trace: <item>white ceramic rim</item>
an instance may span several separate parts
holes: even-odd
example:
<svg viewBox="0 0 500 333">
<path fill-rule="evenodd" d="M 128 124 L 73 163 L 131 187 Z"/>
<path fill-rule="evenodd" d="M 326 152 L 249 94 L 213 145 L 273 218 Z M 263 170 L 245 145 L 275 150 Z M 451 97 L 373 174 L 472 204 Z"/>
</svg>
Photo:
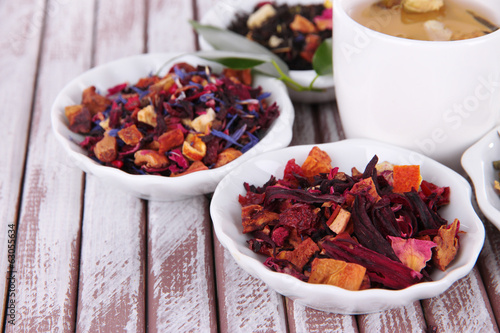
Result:
<svg viewBox="0 0 500 333">
<path fill-rule="evenodd" d="M 500 145 L 500 135 L 499 137 L 500 125 L 489 132 L 482 138 L 463 153 L 461 161 L 463 167 L 473 182 L 476 199 L 480 209 L 487 219 L 500 230 L 500 212 L 493 204 L 490 199 L 494 194 L 496 200 L 500 203 L 500 195 L 496 194 L 493 189 L 494 171 L 492 163 L 495 159 L 490 160 L 485 160 L 485 156 L 489 156 L 488 152 L 496 146 Z M 500 155 L 499 155 L 496 160 L 500 160 Z"/>
</svg>

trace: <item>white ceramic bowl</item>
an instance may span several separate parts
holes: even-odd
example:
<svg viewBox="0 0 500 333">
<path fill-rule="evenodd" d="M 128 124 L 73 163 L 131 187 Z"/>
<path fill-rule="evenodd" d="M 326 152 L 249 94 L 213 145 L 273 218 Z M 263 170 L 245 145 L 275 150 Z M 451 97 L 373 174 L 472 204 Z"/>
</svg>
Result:
<svg viewBox="0 0 500 333">
<path fill-rule="evenodd" d="M 241 217 L 241 210 L 238 200 L 238 194 L 246 194 L 242 183 L 246 182 L 259 186 L 263 185 L 272 174 L 278 178 L 282 177 L 285 164 L 290 158 L 295 158 L 298 165 L 302 164 L 313 145 L 289 147 L 260 155 L 237 167 L 220 182 L 214 193 L 211 204 L 211 214 L 216 234 L 222 245 L 227 248 L 238 264 L 247 272 L 265 282 L 269 287 L 286 296 L 309 307 L 329 312 L 348 314 L 358 314 L 375 312 L 406 305 L 416 300 L 434 297 L 443 292 L 456 281 L 471 271 L 483 246 L 485 233 L 483 223 L 476 214 L 471 203 L 471 186 L 462 176 L 433 160 L 422 155 L 421 172 L 424 179 L 440 186 L 450 186 L 451 194 L 451 203 L 440 211 L 441 215 L 451 222 L 455 218 L 460 219 L 460 229 L 467 233 L 460 235 L 460 249 L 458 255 L 444 273 L 436 269 L 432 274 L 433 281 L 420 283 L 402 290 L 373 289 L 358 291 L 350 291 L 329 285 L 310 284 L 285 274 L 274 272 L 263 265 L 265 257 L 255 253 L 247 248 L 248 235 L 242 234 Z M 332 166 L 339 166 L 341 171 L 349 172 L 353 166 L 362 171 L 375 154 L 379 157 L 379 161 L 387 161 L 397 164 L 404 164 L 412 154 L 410 151 L 383 143 L 362 139 L 350 139 L 333 143 L 317 145 L 332 157 Z"/>
<path fill-rule="evenodd" d="M 175 62 L 185 61 L 194 65 L 203 64 L 209 64 L 216 72 L 222 68 L 217 64 L 208 62 L 193 55 L 183 55 L 171 53 L 164 54 L 144 54 L 121 59 L 94 68 L 84 73 L 72 81 L 59 93 L 52 107 L 51 116 L 53 132 L 73 163 L 84 171 L 97 177 L 102 181 L 122 189 L 134 195 L 144 199 L 170 201 L 179 200 L 189 197 L 213 192 L 217 184 L 231 169 L 252 157 L 268 151 L 287 146 L 291 142 L 294 116 L 293 106 L 283 83 L 275 79 L 267 77 L 255 77 L 254 85 L 262 87 L 264 92 L 271 92 L 270 102 L 278 102 L 280 114 L 262 140 L 242 156 L 222 167 L 208 170 L 200 171 L 177 177 L 167 177 L 152 175 L 132 175 L 115 168 L 100 165 L 88 157 L 86 152 L 78 144 L 84 137 L 70 131 L 64 111 L 65 106 L 81 103 L 82 90 L 94 84 L 98 90 L 104 91 L 108 88 L 124 82 L 134 83 L 140 78 L 156 72 L 170 59 L 170 64 L 161 71 L 165 73 Z"/>
<path fill-rule="evenodd" d="M 225 28 L 236 18 L 236 14 L 243 13 L 250 13 L 253 9 L 255 5 L 263 0 L 221 0 L 208 11 L 205 14 L 200 21 L 202 24 L 215 26 L 221 28 Z M 325 90 L 321 92 L 315 92 L 307 91 L 299 92 L 288 88 L 291 99 L 297 102 L 314 103 L 331 101 L 335 99 L 335 93 L 334 89 L 333 76 L 320 76 L 315 82 L 314 87 Z M 290 70 L 290 77 L 303 86 L 308 86 L 316 75 L 315 70 Z M 280 4 L 286 3 L 292 5 L 301 4 L 305 5 L 312 4 L 322 4 L 323 0 L 276 0 L 275 3 Z M 201 50 L 213 50 L 212 46 L 205 41 L 201 36 L 199 39 Z"/>
<path fill-rule="evenodd" d="M 500 159 L 500 138 L 499 134 L 500 126 L 489 132 L 482 138 L 465 151 L 462 157 L 461 162 L 463 167 L 471 179 L 474 185 L 477 203 L 482 212 L 496 227 L 500 229 L 500 195 L 496 193 L 493 187 L 494 180 L 499 180 L 498 175 L 499 172 L 493 168 L 492 162 Z"/>
<path fill-rule="evenodd" d="M 349 15 L 358 6 L 376 1 L 360 0 L 333 0 L 333 40 L 333 60 L 336 98 L 346 138 L 367 138 L 395 144 L 424 154 L 456 170 L 460 171 L 460 159 L 464 151 L 494 127 L 500 123 L 500 58 L 499 54 L 500 30 L 481 37 L 456 41 L 428 41 L 414 40 L 391 36 L 372 30 L 354 21 Z M 495 0 L 467 1 L 476 8 L 486 8 L 489 20 L 496 23 L 500 22 L 500 2 Z M 371 22 L 374 26 L 387 24 L 387 17 Z"/>
</svg>

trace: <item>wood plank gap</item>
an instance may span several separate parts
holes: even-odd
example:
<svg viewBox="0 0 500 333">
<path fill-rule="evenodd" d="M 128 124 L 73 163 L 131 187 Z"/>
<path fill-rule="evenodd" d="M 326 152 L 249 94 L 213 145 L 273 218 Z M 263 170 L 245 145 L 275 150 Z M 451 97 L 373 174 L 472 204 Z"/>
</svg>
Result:
<svg viewBox="0 0 500 333">
<path fill-rule="evenodd" d="M 146 259 L 143 266 L 144 272 L 143 270 L 144 282 L 144 299 L 145 307 L 144 312 L 146 320 L 144 320 L 144 332 L 148 332 L 148 322 L 147 318 L 150 318 L 148 313 L 149 309 L 148 303 L 149 305 L 148 288 L 149 290 L 148 284 L 149 276 L 148 271 L 149 273 L 149 261 L 147 257 L 149 253 L 148 249 L 149 245 L 149 201 L 140 199 L 143 205 L 144 218 L 145 220 L 144 241 L 145 239 L 144 246 L 144 251 Z"/>
<path fill-rule="evenodd" d="M 193 12 L 193 19 L 194 21 L 198 21 L 199 19 L 198 11 L 197 0 L 192 0 Z M 194 39 L 195 45 L 195 49 L 196 51 L 200 50 L 199 41 L 197 32 L 193 29 L 192 29 L 195 36 L 195 41 Z"/>
<path fill-rule="evenodd" d="M 43 49 L 43 42 L 47 20 L 47 13 L 46 9 L 49 0 L 45 0 L 43 10 L 44 16 L 38 43 L 37 58 L 35 69 L 35 75 L 32 83 L 33 85 L 27 131 L 26 136 L 24 154 L 24 158 L 22 164 L 22 168 L 23 168 L 20 179 L 19 190 L 16 207 L 15 218 L 11 223 L 15 225 L 14 228 L 16 237 L 14 243 L 14 255 L 17 256 L 16 249 L 17 251 L 17 233 L 20 222 L 21 208 L 26 174 L 28 149 L 31 138 L 33 114 L 34 114 L 36 94 L 38 87 L 38 79 L 40 70 L 42 49 Z M 10 282 L 5 285 L 4 301 L 3 306 L 4 310 L 1 315 L 0 326 L 0 331 L 5 332 L 7 323 L 7 314 L 8 310 L 7 305 L 10 299 L 9 292 Z M 8 280 L 11 281 L 13 271 L 11 269 L 8 273 Z M 14 270 L 15 268 L 15 261 L 14 263 Z"/>
<path fill-rule="evenodd" d="M 218 279 L 216 265 L 216 257 L 215 250 L 212 250 L 212 263 L 211 268 L 214 279 L 213 278 L 214 301 L 215 309 L 215 313 L 217 320 L 217 333 L 221 333 L 221 328 L 219 324 L 221 322 L 219 304 L 219 299 L 218 295 L 219 295 L 217 284 Z M 215 241 L 216 237 L 212 222 L 209 228 L 211 228 L 210 237 L 210 243 L 211 249 L 215 249 L 216 244 Z M 210 207 L 212 196 L 211 194 L 206 195 L 208 202 L 208 207 Z M 211 217 L 209 217 L 209 218 L 211 222 Z"/>
<path fill-rule="evenodd" d="M 94 68 L 96 60 L 95 58 L 97 46 L 97 38 L 98 20 L 98 16 L 100 5 L 99 0 L 94 0 L 94 11 L 92 29 L 92 34 L 91 51 L 90 68 Z"/>
<path fill-rule="evenodd" d="M 311 104 L 311 114 L 313 118 L 314 128 L 319 130 L 321 122 L 319 108 L 317 104 Z M 321 135 L 320 131 L 316 130 L 314 132 L 314 142 L 319 143 L 323 143 L 322 135 Z"/>
<path fill-rule="evenodd" d="M 78 259 L 79 263 L 77 271 L 77 283 L 76 281 L 77 286 L 75 292 L 75 299 L 78 300 L 79 296 L 80 273 L 81 275 L 80 268 L 82 249 L 81 234 L 80 232 L 77 239 L 78 253 Z M 86 173 L 82 173 L 82 184 L 81 197 L 80 202 L 81 200 L 80 213 L 80 230 L 83 230 L 83 219 L 85 200 L 86 178 Z M 78 317 L 75 314 L 74 323 L 74 327 L 76 330 Z M 75 302 L 75 313 L 78 313 L 78 302 Z"/>
<path fill-rule="evenodd" d="M 149 21 L 150 1 L 148 0 L 144 0 L 144 11 L 145 15 L 143 31 L 143 53 L 148 53 L 148 35 L 149 37 L 148 30 Z"/>
</svg>

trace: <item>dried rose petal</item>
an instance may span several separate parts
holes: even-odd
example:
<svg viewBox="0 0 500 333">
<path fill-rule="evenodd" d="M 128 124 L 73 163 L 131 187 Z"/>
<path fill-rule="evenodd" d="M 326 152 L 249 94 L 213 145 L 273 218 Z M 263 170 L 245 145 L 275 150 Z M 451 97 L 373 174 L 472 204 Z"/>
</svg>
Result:
<svg viewBox="0 0 500 333">
<path fill-rule="evenodd" d="M 391 241 L 392 248 L 393 248 L 395 253 L 401 261 L 402 263 L 416 271 L 419 272 L 426 267 L 427 263 L 432 257 L 432 248 L 437 247 L 436 243 L 429 241 L 416 239 L 412 238 L 408 239 L 405 239 L 398 237 L 387 236 Z"/>
</svg>

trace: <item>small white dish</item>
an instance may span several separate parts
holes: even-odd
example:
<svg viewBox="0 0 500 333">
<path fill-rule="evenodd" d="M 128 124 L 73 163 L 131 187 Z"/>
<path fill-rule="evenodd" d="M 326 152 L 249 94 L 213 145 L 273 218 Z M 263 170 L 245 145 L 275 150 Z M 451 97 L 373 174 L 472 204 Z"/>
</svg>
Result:
<svg viewBox="0 0 500 333">
<path fill-rule="evenodd" d="M 465 151 L 461 159 L 462 166 L 471 179 L 474 185 L 476 197 L 479 207 L 488 220 L 500 229 L 500 195 L 494 191 L 494 180 L 499 180 L 498 175 L 499 171 L 493 168 L 493 161 L 500 160 L 500 138 L 499 134 L 500 126 L 489 132 L 482 138 Z"/>
<path fill-rule="evenodd" d="M 242 233 L 241 216 L 241 208 L 237 198 L 240 194 L 245 195 L 244 182 L 261 187 L 273 174 L 278 178 L 282 177 L 285 164 L 290 158 L 295 158 L 298 165 L 302 164 L 313 145 L 287 147 L 270 153 L 262 154 L 237 167 L 219 183 L 214 193 L 210 209 L 215 232 L 222 245 L 228 250 L 239 265 L 250 274 L 260 279 L 277 292 L 309 307 L 324 311 L 351 315 L 376 312 L 407 305 L 417 300 L 434 297 L 445 291 L 456 281 L 471 271 L 483 246 L 485 234 L 483 223 L 476 214 L 471 203 L 471 186 L 462 176 L 441 164 L 425 156 L 418 156 L 422 159 L 420 165 L 422 178 L 439 186 L 449 186 L 451 191 L 450 204 L 440 210 L 440 214 L 451 223 L 455 217 L 460 220 L 460 229 L 466 233 L 460 235 L 460 248 L 457 256 L 444 272 L 435 269 L 431 275 L 433 281 L 420 283 L 401 290 L 372 289 L 359 291 L 350 291 L 329 285 L 309 284 L 289 275 L 272 271 L 263 265 L 265 257 L 255 253 L 248 248 L 246 242 L 250 237 Z M 415 152 L 383 143 L 364 139 L 351 139 L 316 146 L 327 152 L 332 158 L 332 166 L 338 166 L 340 170 L 349 172 L 353 166 L 362 171 L 375 154 L 379 157 L 379 161 L 388 161 L 395 164 L 409 164 Z"/>
<path fill-rule="evenodd" d="M 276 79 L 260 76 L 254 77 L 254 85 L 263 87 L 263 91 L 271 93 L 270 102 L 275 102 L 279 105 L 280 114 L 262 140 L 239 158 L 219 168 L 195 172 L 177 177 L 166 177 L 154 175 L 133 175 L 115 168 L 101 165 L 89 158 L 85 150 L 80 147 L 78 143 L 82 141 L 84 136 L 71 132 L 68 127 L 68 122 L 63 109 L 69 105 L 80 104 L 82 91 L 91 85 L 95 85 L 98 90 L 103 91 L 118 84 L 126 82 L 135 83 L 140 78 L 156 72 L 161 68 L 165 74 L 174 63 L 183 61 L 196 65 L 209 64 L 214 71 L 218 72 L 223 68 L 217 64 L 199 58 L 192 54 L 166 53 L 158 54 L 143 54 L 117 60 L 94 68 L 84 73 L 73 80 L 59 93 L 53 104 L 51 112 L 51 119 L 54 134 L 73 163 L 87 173 L 98 177 L 102 182 L 110 184 L 141 198 L 150 200 L 173 201 L 213 192 L 217 184 L 231 169 L 245 161 L 264 152 L 287 146 L 291 142 L 294 116 L 294 109 L 284 84 Z M 169 61 L 168 67 L 161 67 Z M 224 51 L 219 53 L 224 56 Z"/>
<path fill-rule="evenodd" d="M 204 14 L 199 23 L 206 25 L 211 25 L 220 28 L 226 28 L 235 19 L 237 14 L 246 13 L 250 13 L 257 4 L 263 1 L 257 0 L 222 0 L 217 3 L 208 11 Z M 300 92 L 292 89 L 288 89 L 291 99 L 296 102 L 313 103 L 319 103 L 331 101 L 335 100 L 335 94 L 333 76 L 320 76 L 314 83 L 314 88 L 325 89 L 321 92 L 303 91 Z M 292 79 L 303 86 L 308 86 L 316 76 L 315 70 L 290 70 L 289 75 Z M 314 4 L 321 4 L 322 0 L 276 0 L 275 4 L 282 4 L 287 3 L 291 5 L 301 4 L 305 5 Z M 213 47 L 201 37 L 199 39 L 200 48 L 203 50 L 213 50 Z"/>
</svg>

